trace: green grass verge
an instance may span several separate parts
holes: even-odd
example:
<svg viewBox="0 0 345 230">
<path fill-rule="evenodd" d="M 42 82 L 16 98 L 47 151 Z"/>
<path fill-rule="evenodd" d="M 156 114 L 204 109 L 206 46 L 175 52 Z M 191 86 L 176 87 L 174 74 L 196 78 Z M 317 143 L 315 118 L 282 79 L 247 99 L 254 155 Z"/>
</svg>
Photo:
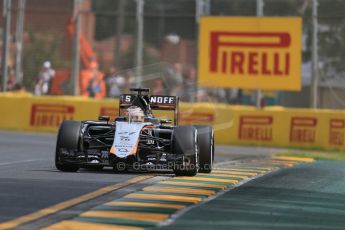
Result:
<svg viewBox="0 0 345 230">
<path fill-rule="evenodd" d="M 312 158 L 316 160 L 328 160 L 345 161 L 345 152 L 338 152 L 328 151 L 330 152 L 322 151 L 300 151 L 302 152 L 296 151 L 285 151 L 287 152 L 282 152 L 278 154 L 275 155 L 278 156 L 282 156 L 299 157 L 304 158 L 302 157 L 307 157 Z"/>
</svg>

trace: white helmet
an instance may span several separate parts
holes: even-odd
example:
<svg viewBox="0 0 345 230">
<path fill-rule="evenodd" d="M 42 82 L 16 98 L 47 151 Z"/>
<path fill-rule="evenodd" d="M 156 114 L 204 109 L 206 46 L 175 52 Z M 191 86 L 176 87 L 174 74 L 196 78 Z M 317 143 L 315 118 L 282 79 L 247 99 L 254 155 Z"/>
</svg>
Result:
<svg viewBox="0 0 345 230">
<path fill-rule="evenodd" d="M 139 107 L 137 106 L 130 106 L 127 110 L 127 118 L 129 122 L 144 122 L 144 114 L 143 110 Z"/>
<path fill-rule="evenodd" d="M 50 61 L 46 61 L 43 63 L 43 67 L 48 69 L 51 68 L 51 62 Z"/>
</svg>

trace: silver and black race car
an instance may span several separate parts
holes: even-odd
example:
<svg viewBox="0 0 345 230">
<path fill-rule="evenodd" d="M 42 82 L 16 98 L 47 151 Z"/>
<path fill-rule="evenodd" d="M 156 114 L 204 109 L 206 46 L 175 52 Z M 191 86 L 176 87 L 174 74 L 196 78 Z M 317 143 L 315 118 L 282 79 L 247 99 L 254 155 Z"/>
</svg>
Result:
<svg viewBox="0 0 345 230">
<path fill-rule="evenodd" d="M 149 89 L 136 88 L 131 90 L 135 94 L 125 94 L 120 96 L 119 115 L 112 122 L 108 116 L 100 116 L 97 121 L 90 120 L 84 121 L 77 121 L 65 120 L 60 126 L 57 138 L 55 161 L 56 169 L 63 171 L 76 172 L 80 167 L 97 169 L 101 169 L 105 166 L 111 166 L 117 172 L 132 168 L 136 169 L 151 168 L 173 170 L 176 175 L 193 176 L 200 172 L 211 173 L 214 156 L 214 132 L 211 127 L 202 125 L 178 126 L 178 110 L 179 98 L 172 96 L 149 96 Z M 166 110 L 174 113 L 174 120 L 155 118 L 154 110 Z"/>
</svg>

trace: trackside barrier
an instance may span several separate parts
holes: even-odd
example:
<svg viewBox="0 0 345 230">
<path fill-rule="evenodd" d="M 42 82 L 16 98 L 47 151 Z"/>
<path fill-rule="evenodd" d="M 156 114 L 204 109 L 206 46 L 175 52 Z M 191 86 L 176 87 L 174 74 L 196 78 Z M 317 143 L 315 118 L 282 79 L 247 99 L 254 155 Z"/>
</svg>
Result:
<svg viewBox="0 0 345 230">
<path fill-rule="evenodd" d="M 187 124 L 210 124 L 215 128 L 216 143 L 221 144 L 254 145 L 313 148 L 339 150 L 345 150 L 345 111 L 300 109 L 287 109 L 280 107 L 270 107 L 260 110 L 246 106 L 232 106 L 220 104 L 200 103 L 180 103 L 180 125 Z M 57 131 L 60 123 L 66 119 L 83 120 L 96 119 L 101 115 L 115 117 L 118 112 L 118 100 L 114 99 L 97 100 L 80 97 L 63 96 L 59 97 L 37 97 L 25 94 L 0 94 L 0 129 L 8 129 L 24 131 Z M 155 112 L 158 117 L 172 118 L 172 114 L 166 114 L 162 112 Z"/>
</svg>

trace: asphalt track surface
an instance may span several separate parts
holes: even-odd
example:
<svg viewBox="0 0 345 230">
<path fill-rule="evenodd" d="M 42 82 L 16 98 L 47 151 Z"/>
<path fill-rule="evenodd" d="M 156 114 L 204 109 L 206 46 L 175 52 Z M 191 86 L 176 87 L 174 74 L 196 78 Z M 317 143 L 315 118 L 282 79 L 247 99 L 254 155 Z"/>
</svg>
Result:
<svg viewBox="0 0 345 230">
<path fill-rule="evenodd" d="M 219 196 L 208 202 L 191 209 L 174 219 L 171 225 L 163 227 L 170 229 L 297 229 L 344 229 L 345 223 L 345 163 L 320 161 L 310 164 L 304 164 L 289 168 L 282 169 L 250 181 Z M 20 133 L 0 131 L 0 230 L 2 223 L 44 209 L 48 207 L 82 197 L 97 190 L 100 195 L 64 209 L 55 209 L 59 212 L 16 227 L 20 229 L 37 229 L 67 219 L 73 218 L 77 215 L 105 203 L 131 194 L 136 191 L 156 183 L 162 179 L 171 178 L 172 174 L 133 173 L 115 174 L 109 169 L 98 172 L 83 169 L 76 173 L 67 173 L 56 171 L 54 164 L 54 151 L 56 138 L 55 134 Z M 267 158 L 274 153 L 281 150 L 266 148 L 225 147 L 219 146 L 216 149 L 216 161 L 221 162 L 232 160 L 258 160 Z M 112 189 L 102 195 L 102 189 L 112 187 Z"/>
<path fill-rule="evenodd" d="M 98 189 L 102 187 L 120 182 L 138 176 L 134 174 L 115 175 L 109 170 L 107 171 L 97 172 L 82 170 L 78 173 L 64 173 L 56 170 L 54 164 L 54 152 L 56 137 L 54 134 L 41 134 L 5 132 L 0 132 L 0 222 L 18 217 L 46 207 L 59 202 L 73 198 Z"/>
<path fill-rule="evenodd" d="M 19 133 L 15 132 L 0 131 L 0 223 L 14 219 L 62 202 L 69 200 L 105 187 L 114 185 L 142 175 L 134 173 L 118 174 L 114 174 L 110 168 L 99 172 L 82 169 L 75 173 L 66 173 L 56 170 L 54 164 L 54 151 L 56 138 L 56 134 Z M 151 178 L 150 180 L 142 181 L 125 186 L 121 189 L 76 207 L 67 211 L 58 217 L 52 216 L 54 220 L 71 216 L 96 204 L 113 198 L 122 196 L 163 178 L 173 176 L 168 174 L 148 174 Z M 266 157 L 274 153 L 272 149 L 229 147 L 216 147 L 216 161 L 225 161 L 244 158 L 262 157 Z M 42 225 L 47 224 L 43 221 Z"/>
</svg>

